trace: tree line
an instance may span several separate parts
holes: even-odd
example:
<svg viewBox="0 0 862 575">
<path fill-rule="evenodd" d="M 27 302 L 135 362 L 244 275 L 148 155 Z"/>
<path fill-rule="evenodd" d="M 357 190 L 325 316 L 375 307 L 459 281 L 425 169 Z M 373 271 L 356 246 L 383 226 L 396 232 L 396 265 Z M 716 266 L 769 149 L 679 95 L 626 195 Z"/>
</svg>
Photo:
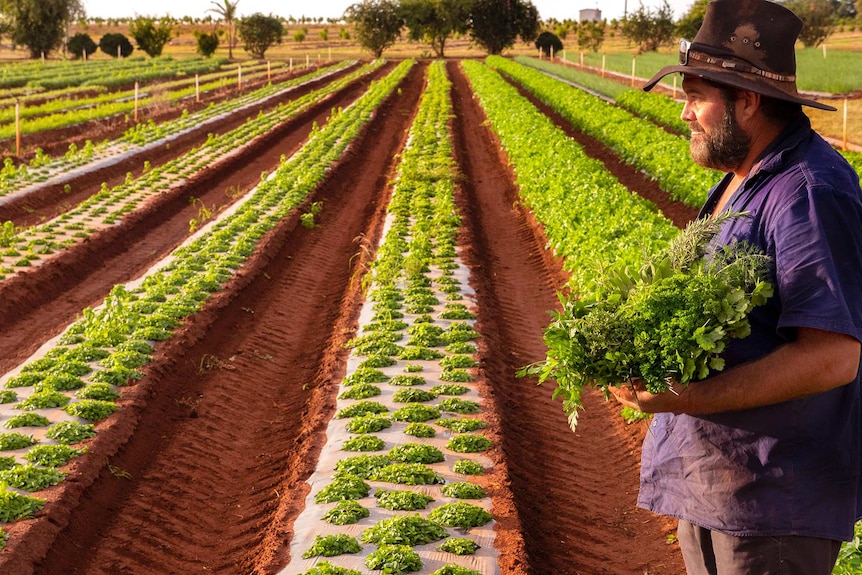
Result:
<svg viewBox="0 0 862 575">
<path fill-rule="evenodd" d="M 709 0 L 694 0 L 687 13 L 676 22 L 667 0 L 657 8 L 640 7 L 619 20 L 593 22 L 541 21 L 537 8 L 528 0 L 363 0 L 350 6 L 340 19 L 327 18 L 327 22 L 343 21 L 351 26 L 357 42 L 377 58 L 405 35 L 411 41 L 426 43 L 436 57 L 444 57 L 447 42 L 453 37 L 467 35 L 474 44 L 491 54 L 500 54 L 518 41 L 532 42 L 544 52 L 560 51 L 568 34 L 574 33 L 580 50 L 598 51 L 608 34 L 620 34 L 644 52 L 673 44 L 678 37 L 693 38 L 702 23 Z M 194 30 L 198 52 L 205 57 L 211 56 L 225 38 L 230 59 L 239 41 L 252 57 L 263 58 L 268 47 L 281 42 L 286 32 L 285 23 L 323 23 L 324 18 L 284 18 L 257 13 L 241 18 L 237 16 L 238 0 L 212 0 L 206 16 L 198 20 L 138 16 L 128 20 L 129 34 L 140 50 L 153 57 L 159 56 L 181 22 L 204 22 L 214 25 L 210 31 Z M 0 35 L 29 50 L 31 57 L 37 58 L 62 48 L 75 57 L 85 57 L 98 49 L 112 56 L 128 56 L 135 48 L 125 35 L 116 33 L 104 34 L 97 45 L 87 34 L 81 33 L 69 38 L 71 24 L 87 20 L 82 0 L 0 0 Z M 841 25 L 855 26 L 862 16 L 862 0 L 784 0 L 779 2 L 799 15 L 805 24 L 799 40 L 806 46 L 818 46 Z M 307 28 L 294 32 L 294 41 L 304 41 Z M 347 39 L 350 34 L 343 29 L 338 35 Z M 320 37 L 326 41 L 328 32 L 323 30 Z"/>
</svg>

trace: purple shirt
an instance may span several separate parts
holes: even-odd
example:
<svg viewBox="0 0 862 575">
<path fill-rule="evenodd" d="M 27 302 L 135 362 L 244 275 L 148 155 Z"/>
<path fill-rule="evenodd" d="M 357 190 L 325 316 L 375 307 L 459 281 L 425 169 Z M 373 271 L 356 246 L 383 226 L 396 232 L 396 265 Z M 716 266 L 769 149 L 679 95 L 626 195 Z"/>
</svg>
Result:
<svg viewBox="0 0 862 575">
<path fill-rule="evenodd" d="M 704 416 L 656 414 L 643 444 L 639 506 L 735 536 L 772 535 L 798 535 L 843 540 L 852 540 L 854 522 L 861 517 L 860 454 L 862 450 L 862 403 L 860 399 L 860 372 L 852 383 L 820 394 L 768 406 Z M 748 217 L 729 220 L 716 242 L 722 245 L 742 239 L 760 247 L 775 260 L 774 297 L 751 313 L 752 334 L 747 338 L 732 341 L 725 351 L 726 369 L 765 355 L 794 338 L 798 326 L 846 334 L 862 340 L 862 196 L 857 175 L 841 156 L 812 130 L 806 117 L 793 121 L 762 156 L 762 160 L 733 195 L 728 205 L 729 210 L 750 212 Z M 729 173 L 712 191 L 701 215 L 709 213 L 731 178 Z"/>
</svg>

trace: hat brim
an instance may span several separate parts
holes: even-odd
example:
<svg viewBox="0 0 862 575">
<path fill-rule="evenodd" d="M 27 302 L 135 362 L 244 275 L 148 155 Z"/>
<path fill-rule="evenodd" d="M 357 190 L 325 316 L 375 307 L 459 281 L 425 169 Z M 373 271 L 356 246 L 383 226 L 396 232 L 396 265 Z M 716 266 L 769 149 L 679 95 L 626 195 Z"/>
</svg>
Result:
<svg viewBox="0 0 862 575">
<path fill-rule="evenodd" d="M 829 111 L 838 111 L 834 107 L 809 99 L 796 96 L 775 88 L 751 78 L 746 77 L 739 73 L 678 64 L 664 67 L 660 70 L 641 88 L 645 91 L 650 91 L 663 77 L 677 72 L 709 80 L 721 84 L 758 93 L 768 97 Z"/>
</svg>

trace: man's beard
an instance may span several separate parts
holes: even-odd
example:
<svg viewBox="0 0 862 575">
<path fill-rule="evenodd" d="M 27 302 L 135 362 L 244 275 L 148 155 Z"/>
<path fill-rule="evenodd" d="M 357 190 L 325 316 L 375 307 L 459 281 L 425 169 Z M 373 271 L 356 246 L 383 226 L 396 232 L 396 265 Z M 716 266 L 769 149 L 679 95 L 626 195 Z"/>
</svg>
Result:
<svg viewBox="0 0 862 575">
<path fill-rule="evenodd" d="M 722 171 L 731 171 L 740 166 L 750 150 L 750 138 L 741 128 L 735 117 L 735 105 L 732 101 L 725 105 L 725 112 L 719 125 L 715 130 L 708 134 L 704 132 L 702 127 L 696 122 L 691 122 L 692 137 L 690 141 L 690 152 L 693 160 L 701 166 Z M 700 133 L 699 137 L 695 138 L 694 133 Z"/>
</svg>

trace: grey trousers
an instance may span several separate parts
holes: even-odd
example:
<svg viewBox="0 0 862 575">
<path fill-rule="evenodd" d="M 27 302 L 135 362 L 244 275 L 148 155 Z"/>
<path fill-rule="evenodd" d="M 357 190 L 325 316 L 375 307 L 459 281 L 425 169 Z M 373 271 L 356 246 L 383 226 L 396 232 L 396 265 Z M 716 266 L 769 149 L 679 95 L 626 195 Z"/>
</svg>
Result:
<svg viewBox="0 0 862 575">
<path fill-rule="evenodd" d="M 841 546 L 841 541 L 810 537 L 786 536 L 738 537 L 706 529 L 681 520 L 678 529 L 678 539 L 688 575 L 831 575 Z"/>
</svg>

